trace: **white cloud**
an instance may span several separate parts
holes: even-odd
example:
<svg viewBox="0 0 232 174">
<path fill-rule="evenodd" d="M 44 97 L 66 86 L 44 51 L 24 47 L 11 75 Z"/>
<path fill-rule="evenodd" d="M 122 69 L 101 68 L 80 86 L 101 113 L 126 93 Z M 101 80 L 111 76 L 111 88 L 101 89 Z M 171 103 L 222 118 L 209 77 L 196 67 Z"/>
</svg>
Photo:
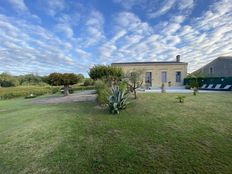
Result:
<svg viewBox="0 0 232 174">
<path fill-rule="evenodd" d="M 183 25 L 183 21 L 187 18 L 183 15 L 179 15 L 173 16 L 168 22 L 163 22 L 152 28 L 148 23 L 142 22 L 138 16 L 130 12 L 122 12 L 115 16 L 115 31 L 119 31 L 124 30 L 123 37 L 119 37 L 116 42 L 107 42 L 100 47 L 100 55 L 106 58 L 102 60 L 107 63 L 123 61 L 138 61 L 167 60 L 174 60 L 177 54 L 181 54 L 181 59 L 184 61 L 189 62 L 189 72 L 193 71 L 221 55 L 232 55 L 232 49 L 230 45 L 232 45 L 232 6 L 228 0 L 224 0 L 223 2 L 217 2 L 212 5 L 209 10 L 203 13 L 202 17 L 190 21 L 189 25 Z M 196 2 L 190 1 L 193 2 L 179 8 L 184 9 L 192 9 Z M 112 38 L 117 38 L 118 33 L 116 32 Z M 142 29 L 143 32 L 137 32 Z M 146 27 L 140 27 L 145 25 Z"/>
<path fill-rule="evenodd" d="M 176 2 L 176 0 L 165 0 L 163 3 L 161 8 L 153 10 L 150 10 L 150 12 L 148 12 L 148 16 L 151 18 L 155 18 L 159 16 L 163 15 L 169 11 L 174 6 Z"/>
<path fill-rule="evenodd" d="M 54 16 L 59 12 L 65 9 L 65 1 L 63 0 L 50 0 L 46 2 L 48 3 L 48 8 L 45 8 L 48 10 L 48 14 L 52 16 Z"/>
<path fill-rule="evenodd" d="M 193 8 L 195 4 L 195 1 L 193 0 L 166 0 L 162 2 L 161 7 L 154 3 L 152 4 L 154 5 L 149 8 L 148 7 L 147 14 L 149 18 L 156 18 L 160 16 L 164 15 L 174 9 L 178 9 L 178 12 L 175 13 L 182 13 L 186 15 L 186 14 L 190 13 Z"/>
<path fill-rule="evenodd" d="M 67 42 L 63 42 L 58 38 L 43 28 L 39 26 L 28 23 L 22 20 L 15 20 L 14 18 L 10 18 L 0 14 L 0 38 L 3 42 L 0 43 L 0 47 L 6 50 L 3 55 L 2 53 L 0 71 L 10 71 L 14 73 L 21 72 L 34 72 L 37 68 L 37 72 L 45 74 L 49 73 L 52 71 L 75 71 L 73 70 L 80 65 L 74 64 L 75 60 L 71 57 L 70 52 L 65 50 L 65 48 L 70 50 L 72 48 L 71 44 Z"/>
<path fill-rule="evenodd" d="M 14 8 L 20 11 L 28 11 L 28 9 L 24 2 L 24 0 L 8 0 L 9 2 L 13 7 Z"/>
<path fill-rule="evenodd" d="M 93 45 L 105 38 L 104 33 L 103 27 L 104 23 L 104 18 L 102 14 L 98 11 L 96 10 L 92 10 L 87 19 L 85 23 L 85 36 L 83 42 L 83 44 L 85 47 Z"/>
<path fill-rule="evenodd" d="M 57 24 L 55 27 L 55 29 L 58 33 L 63 34 L 68 38 L 72 38 L 74 34 L 72 29 L 69 25 L 63 24 Z"/>
<path fill-rule="evenodd" d="M 133 8 L 135 6 L 141 5 L 142 4 L 146 2 L 146 0 L 112 0 L 116 3 L 118 3 L 122 5 L 125 9 L 129 10 Z"/>
<path fill-rule="evenodd" d="M 121 12 L 116 16 L 115 21 L 117 25 L 119 30 L 124 29 L 128 31 L 133 32 L 139 34 L 144 34 L 144 35 L 148 34 L 152 32 L 152 28 L 150 27 L 148 23 L 144 22 L 141 21 L 134 13 L 130 12 Z"/>
<path fill-rule="evenodd" d="M 109 64 L 113 62 L 124 61 L 157 61 L 174 60 L 176 55 L 180 54 L 183 61 L 189 62 L 189 71 L 192 71 L 221 55 L 232 55 L 232 3 L 228 0 L 215 1 L 199 18 L 190 18 L 188 15 L 195 6 L 198 1 L 188 0 L 165 0 L 159 7 L 156 2 L 147 0 L 143 1 L 128 0 L 130 1 L 115 0 L 116 3 L 120 3 L 125 9 L 129 9 L 132 11 L 120 11 L 112 16 L 113 19 L 108 23 L 108 18 L 104 18 L 103 14 L 96 9 L 88 8 L 77 10 L 72 9 L 70 2 L 66 3 L 63 0 L 53 1 L 46 1 L 48 10 L 49 16 L 55 22 L 53 31 L 25 20 L 20 19 L 16 17 L 12 18 L 0 14 L 0 54 L 1 64 L 0 71 L 11 71 L 15 73 L 26 72 L 33 72 L 36 68 L 38 72 L 48 73 L 52 71 L 72 72 L 79 71 L 86 72 L 91 64 Z M 143 16 L 141 18 L 132 12 L 136 8 L 140 8 L 145 14 L 149 11 L 150 17 L 155 18 L 166 14 L 167 19 L 156 24 L 149 23 L 145 20 L 157 22 L 155 19 L 148 19 Z M 17 9 L 25 14 L 25 7 L 23 5 Z M 150 4 L 146 8 L 144 5 Z M 72 13 L 67 13 L 71 9 Z M 15 67 L 17 63 L 18 68 Z M 174 9 L 178 10 L 177 13 Z M 24 1 L 18 1 L 19 3 Z"/>
<path fill-rule="evenodd" d="M 192 9 L 194 6 L 194 2 L 195 4 L 194 0 L 179 0 L 178 5 L 179 10 Z"/>
<path fill-rule="evenodd" d="M 79 48 L 75 48 L 77 49 L 75 50 L 80 57 L 83 58 L 87 59 L 91 57 L 91 54 Z"/>
</svg>

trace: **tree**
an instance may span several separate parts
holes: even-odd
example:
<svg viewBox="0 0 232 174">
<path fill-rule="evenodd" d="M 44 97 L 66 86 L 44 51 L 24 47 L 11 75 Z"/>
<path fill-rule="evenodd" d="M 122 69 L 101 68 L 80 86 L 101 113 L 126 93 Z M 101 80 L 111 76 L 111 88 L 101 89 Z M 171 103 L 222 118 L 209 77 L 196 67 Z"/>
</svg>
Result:
<svg viewBox="0 0 232 174">
<path fill-rule="evenodd" d="M 78 82 L 83 82 L 84 80 L 85 79 L 83 74 L 77 74 Z"/>
<path fill-rule="evenodd" d="M 134 97 L 136 100 L 137 96 L 136 89 L 142 86 L 143 82 L 142 77 L 142 72 L 140 71 L 132 71 L 134 72 L 127 73 L 125 76 L 125 80 L 127 83 L 130 89 L 130 91 L 134 93 Z"/>
<path fill-rule="evenodd" d="M 20 85 L 38 85 L 44 82 L 43 81 L 43 80 L 41 76 L 34 74 L 25 74 L 27 75 L 22 75 L 18 77 L 20 82 L 19 81 Z"/>
<path fill-rule="evenodd" d="M 16 86 L 20 83 L 19 82 L 16 76 L 13 76 L 7 73 L 1 73 L 0 76 L 0 87 L 11 87 Z"/>
<path fill-rule="evenodd" d="M 121 68 L 117 67 L 101 65 L 96 65 L 90 69 L 89 76 L 94 80 L 99 80 L 97 79 L 104 80 L 110 82 L 110 83 L 119 81 L 121 80 L 123 76 L 123 72 Z"/>
<path fill-rule="evenodd" d="M 64 94 L 66 97 L 69 93 L 69 85 L 73 85 L 77 83 L 78 83 L 79 79 L 80 80 L 77 75 L 76 75 L 72 73 L 63 73 L 65 74 L 57 73 L 51 73 L 48 77 L 48 82 L 50 85 L 57 86 L 63 85 L 64 87 Z"/>
</svg>

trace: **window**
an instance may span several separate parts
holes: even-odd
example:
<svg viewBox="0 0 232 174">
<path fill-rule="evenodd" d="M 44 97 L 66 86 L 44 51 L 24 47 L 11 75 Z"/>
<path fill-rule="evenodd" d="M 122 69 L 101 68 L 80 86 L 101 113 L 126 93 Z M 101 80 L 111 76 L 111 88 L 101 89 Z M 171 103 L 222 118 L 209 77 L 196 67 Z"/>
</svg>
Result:
<svg viewBox="0 0 232 174">
<path fill-rule="evenodd" d="M 213 69 L 214 68 L 210 67 L 210 75 L 214 74 L 213 73 Z"/>
<path fill-rule="evenodd" d="M 161 72 L 161 81 L 162 83 L 166 83 L 167 81 L 167 72 Z"/>
<path fill-rule="evenodd" d="M 152 72 L 146 72 L 145 77 L 145 83 L 151 83 L 152 77 Z"/>
<path fill-rule="evenodd" d="M 178 71 L 176 73 L 176 82 L 181 82 L 181 73 L 182 72 Z"/>
</svg>

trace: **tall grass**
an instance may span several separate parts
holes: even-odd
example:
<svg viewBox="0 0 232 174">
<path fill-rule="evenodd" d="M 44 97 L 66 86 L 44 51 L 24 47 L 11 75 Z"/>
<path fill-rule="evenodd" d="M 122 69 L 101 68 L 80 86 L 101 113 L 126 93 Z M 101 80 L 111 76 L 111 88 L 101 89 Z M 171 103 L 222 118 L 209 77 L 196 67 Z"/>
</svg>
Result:
<svg viewBox="0 0 232 174">
<path fill-rule="evenodd" d="M 4 88 L 0 88 L 0 100 L 10 99 L 20 97 L 24 97 L 28 95 L 33 94 L 37 96 L 46 94 L 50 94 L 55 93 L 59 91 L 59 87 L 43 86 L 19 86 L 17 87 L 12 87 Z"/>
</svg>

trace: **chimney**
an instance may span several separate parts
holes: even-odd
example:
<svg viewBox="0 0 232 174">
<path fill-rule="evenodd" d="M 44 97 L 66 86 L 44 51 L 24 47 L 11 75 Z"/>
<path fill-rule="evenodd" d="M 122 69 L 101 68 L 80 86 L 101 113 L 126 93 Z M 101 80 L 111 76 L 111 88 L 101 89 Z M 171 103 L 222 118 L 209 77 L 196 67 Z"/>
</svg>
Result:
<svg viewBox="0 0 232 174">
<path fill-rule="evenodd" d="M 180 55 L 177 55 L 176 58 L 176 62 L 180 62 Z"/>
</svg>

